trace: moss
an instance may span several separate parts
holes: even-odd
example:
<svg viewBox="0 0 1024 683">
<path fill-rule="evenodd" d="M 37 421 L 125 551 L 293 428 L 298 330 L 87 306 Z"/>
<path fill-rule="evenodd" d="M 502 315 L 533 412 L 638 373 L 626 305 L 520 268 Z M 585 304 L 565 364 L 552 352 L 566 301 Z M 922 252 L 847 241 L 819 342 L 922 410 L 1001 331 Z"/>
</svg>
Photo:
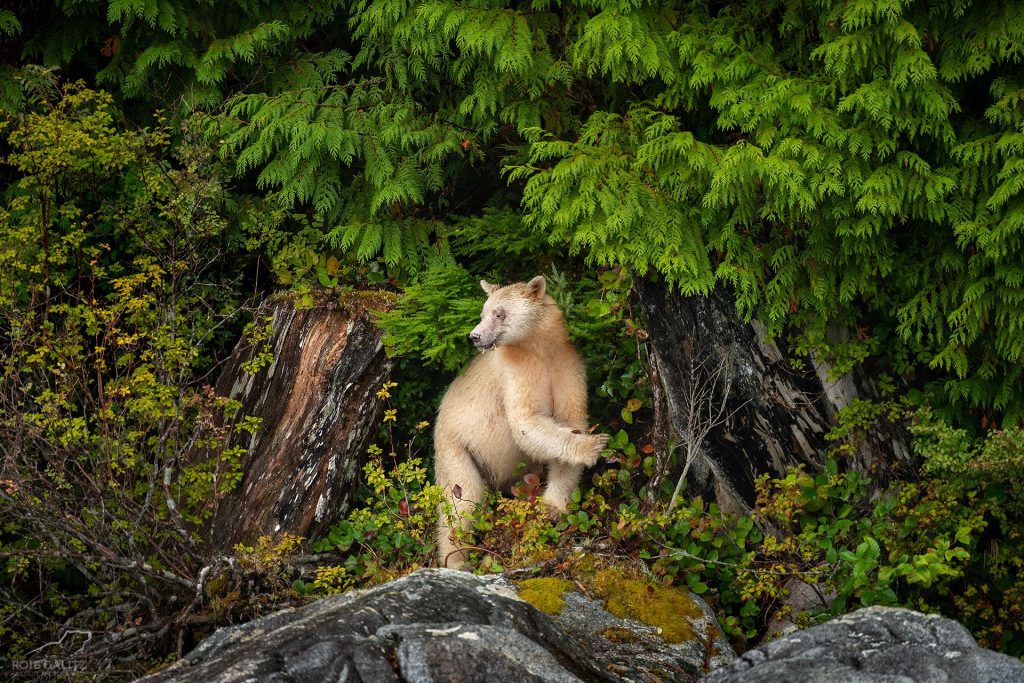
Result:
<svg viewBox="0 0 1024 683">
<path fill-rule="evenodd" d="M 373 311 L 390 310 L 399 301 L 399 296 L 395 293 L 384 290 L 354 290 L 354 291 L 341 293 L 338 300 L 344 305 L 354 305 L 360 309 L 367 309 Z"/>
<path fill-rule="evenodd" d="M 723 653 L 716 645 L 718 638 L 724 635 L 722 631 L 717 628 L 713 625 L 708 625 L 706 640 L 707 644 L 707 656 L 710 657 L 716 656 Z"/>
<path fill-rule="evenodd" d="M 688 618 L 699 618 L 703 614 L 698 605 L 691 599 L 687 590 L 652 583 L 629 575 L 617 568 L 604 568 L 594 573 L 593 586 L 594 593 L 605 601 L 606 609 L 615 616 L 636 620 L 659 629 L 659 633 L 666 642 L 677 643 L 691 640 L 696 637 Z"/>
<path fill-rule="evenodd" d="M 602 600 L 607 611 L 620 618 L 634 620 L 656 628 L 660 636 L 668 643 L 686 642 L 697 637 L 691 624 L 691 619 L 701 619 L 704 613 L 685 588 L 678 588 L 662 585 L 643 578 L 635 569 L 619 566 L 609 566 L 592 554 L 581 554 L 568 559 L 573 577 L 582 583 L 598 598 Z M 529 579 L 519 583 L 520 597 L 548 614 L 560 614 L 565 604 L 561 594 L 573 589 L 573 582 L 563 579 L 550 577 Z M 602 636 L 613 642 L 630 642 L 637 637 L 626 629 L 612 627 L 601 632 Z"/>
<path fill-rule="evenodd" d="M 218 596 L 227 586 L 229 577 L 227 572 L 222 572 L 209 579 L 205 584 L 204 588 L 207 596 L 212 598 Z"/>
<path fill-rule="evenodd" d="M 637 634 L 625 628 L 617 627 L 610 627 L 603 630 L 600 635 L 611 642 L 620 643 L 631 643 L 639 640 Z"/>
<path fill-rule="evenodd" d="M 572 587 L 572 583 L 564 579 L 549 577 L 524 580 L 519 583 L 519 596 L 543 612 L 554 615 L 559 614 L 566 605 L 561 595 Z"/>
<path fill-rule="evenodd" d="M 340 308 L 353 314 L 360 314 L 366 312 L 370 312 L 374 314 L 392 309 L 400 298 L 397 294 L 386 290 L 366 289 L 356 289 L 343 287 L 332 289 L 315 289 L 308 292 L 313 308 Z M 275 293 L 267 300 L 271 302 L 282 301 L 290 301 L 297 305 L 304 295 L 294 292 L 285 291 Z"/>
<path fill-rule="evenodd" d="M 573 574 L 585 577 L 589 580 L 594 575 L 597 570 L 597 563 L 594 555 L 583 553 L 571 559 Z"/>
</svg>

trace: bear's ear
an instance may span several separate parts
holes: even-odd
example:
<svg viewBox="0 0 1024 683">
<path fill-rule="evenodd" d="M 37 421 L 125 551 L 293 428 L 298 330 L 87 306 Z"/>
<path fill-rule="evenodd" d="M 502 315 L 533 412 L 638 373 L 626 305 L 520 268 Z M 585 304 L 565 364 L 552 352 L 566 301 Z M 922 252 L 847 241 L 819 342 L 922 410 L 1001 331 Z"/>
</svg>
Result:
<svg viewBox="0 0 1024 683">
<path fill-rule="evenodd" d="M 545 277 L 538 275 L 530 280 L 527 284 L 527 294 L 534 299 L 539 299 L 543 297 L 545 292 L 546 284 Z"/>
<path fill-rule="evenodd" d="M 481 288 L 489 295 L 495 291 L 500 288 L 500 285 L 490 283 L 485 280 L 481 280 L 480 283 Z"/>
</svg>

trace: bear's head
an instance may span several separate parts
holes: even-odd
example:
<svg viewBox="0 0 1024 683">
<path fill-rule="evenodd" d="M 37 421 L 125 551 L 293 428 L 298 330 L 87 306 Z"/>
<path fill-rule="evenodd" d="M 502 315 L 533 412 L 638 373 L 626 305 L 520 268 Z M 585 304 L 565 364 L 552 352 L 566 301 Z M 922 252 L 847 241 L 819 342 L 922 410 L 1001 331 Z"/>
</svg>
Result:
<svg viewBox="0 0 1024 683">
<path fill-rule="evenodd" d="M 545 295 L 546 282 L 543 276 L 536 276 L 528 282 L 501 286 L 482 280 L 480 285 L 488 295 L 481 314 L 481 321 L 469 335 L 470 341 L 479 349 L 491 349 L 497 346 L 518 344 L 530 337 L 536 330 L 544 316 L 547 305 L 555 303 Z"/>
</svg>

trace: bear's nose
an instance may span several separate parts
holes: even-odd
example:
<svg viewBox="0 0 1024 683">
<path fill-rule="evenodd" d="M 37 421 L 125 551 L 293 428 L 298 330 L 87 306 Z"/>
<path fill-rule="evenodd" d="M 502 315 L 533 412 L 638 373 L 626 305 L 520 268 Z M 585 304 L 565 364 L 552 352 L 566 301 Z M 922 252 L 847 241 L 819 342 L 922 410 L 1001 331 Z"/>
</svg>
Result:
<svg viewBox="0 0 1024 683">
<path fill-rule="evenodd" d="M 470 341 L 475 345 L 479 344 L 481 338 L 480 333 L 476 332 L 472 332 L 469 336 Z"/>
</svg>

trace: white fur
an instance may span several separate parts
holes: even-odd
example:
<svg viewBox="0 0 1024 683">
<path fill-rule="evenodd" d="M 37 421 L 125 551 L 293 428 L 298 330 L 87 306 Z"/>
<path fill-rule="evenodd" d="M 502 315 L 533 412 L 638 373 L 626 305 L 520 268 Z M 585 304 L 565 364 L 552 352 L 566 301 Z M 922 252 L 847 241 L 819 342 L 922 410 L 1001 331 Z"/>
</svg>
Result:
<svg viewBox="0 0 1024 683">
<path fill-rule="evenodd" d="M 607 442 L 607 436 L 587 434 L 587 399 L 584 367 L 569 339 L 564 319 L 555 301 L 545 294 L 545 279 L 541 275 L 528 282 L 501 287 L 481 280 L 481 287 L 488 293 L 479 324 L 470 336 L 483 351 L 452 384 L 441 402 L 435 429 L 435 476 L 453 504 L 460 525 L 467 527 L 467 515 L 479 503 L 487 487 L 503 488 L 509 484 L 519 463 L 548 468 L 543 499 L 554 511 L 562 512 L 585 467 L 593 466 Z M 450 523 L 443 516 L 439 525 L 439 564 L 461 568 L 465 559 L 454 540 Z"/>
</svg>

